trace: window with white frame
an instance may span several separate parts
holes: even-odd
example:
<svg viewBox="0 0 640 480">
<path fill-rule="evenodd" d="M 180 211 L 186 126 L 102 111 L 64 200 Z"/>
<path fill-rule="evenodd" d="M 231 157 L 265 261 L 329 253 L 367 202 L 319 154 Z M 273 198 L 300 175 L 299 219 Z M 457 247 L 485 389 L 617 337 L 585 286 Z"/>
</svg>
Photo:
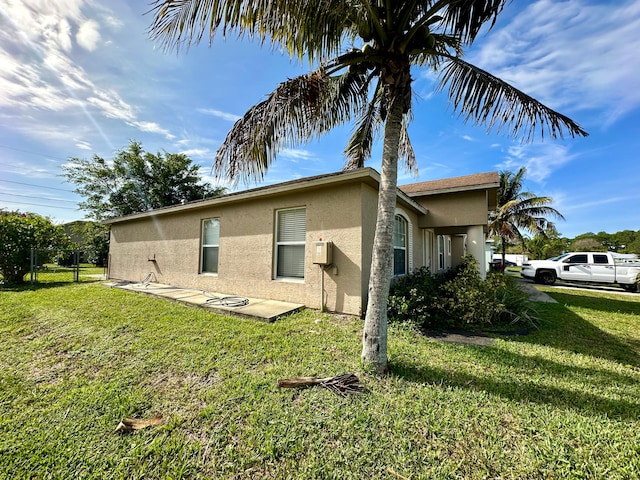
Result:
<svg viewBox="0 0 640 480">
<path fill-rule="evenodd" d="M 445 239 L 443 235 L 438 235 L 437 240 L 438 238 L 438 269 L 440 270 L 444 270 L 445 268 Z"/>
<path fill-rule="evenodd" d="M 393 275 L 403 275 L 407 273 L 407 251 L 408 223 L 406 219 L 400 215 L 396 215 L 394 223 L 393 242 L 394 253 L 393 270 Z"/>
<path fill-rule="evenodd" d="M 275 257 L 275 278 L 304 278 L 305 256 L 306 218 L 306 208 L 295 208 L 293 209 L 280 210 L 276 212 Z"/>
<path fill-rule="evenodd" d="M 212 219 L 204 219 L 202 225 L 202 252 L 201 273 L 218 273 L 219 244 L 220 232 L 220 221 L 217 217 Z"/>
</svg>

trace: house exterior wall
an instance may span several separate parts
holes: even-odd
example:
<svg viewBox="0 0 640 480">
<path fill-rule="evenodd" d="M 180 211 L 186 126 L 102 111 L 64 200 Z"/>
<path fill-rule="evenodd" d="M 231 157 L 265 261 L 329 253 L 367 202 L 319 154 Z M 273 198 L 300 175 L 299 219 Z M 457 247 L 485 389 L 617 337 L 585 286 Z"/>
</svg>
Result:
<svg viewBox="0 0 640 480">
<path fill-rule="evenodd" d="M 429 212 L 422 220 L 420 226 L 424 228 L 449 228 L 462 227 L 470 225 L 487 225 L 488 221 L 488 206 L 487 193 L 484 189 L 475 191 L 448 193 L 424 196 L 414 196 L 413 199 L 418 203 L 427 208 Z M 463 229 L 457 233 L 465 233 Z"/>
<path fill-rule="evenodd" d="M 122 280 L 139 281 L 152 271 L 157 282 L 221 293 L 302 303 L 313 308 L 321 308 L 321 267 L 312 263 L 312 245 L 320 239 L 334 242 L 333 255 L 334 266 L 324 270 L 324 303 L 329 310 L 355 314 L 361 314 L 362 256 L 362 186 L 358 183 L 339 185 L 329 189 L 304 190 L 275 196 L 265 196 L 252 200 L 230 203 L 137 219 L 112 224 L 111 235 L 109 277 Z M 306 238 L 304 280 L 274 279 L 274 234 L 276 210 L 295 207 L 306 207 Z M 220 218 L 218 274 L 200 274 L 201 238 L 202 221 L 211 218 Z"/>
<path fill-rule="evenodd" d="M 377 215 L 378 192 L 375 188 L 363 183 L 362 188 L 362 272 L 361 282 L 362 302 L 362 313 L 366 310 L 369 280 Z M 397 203 L 396 214 L 402 215 L 409 223 L 408 241 L 409 245 L 408 261 L 411 271 L 423 266 L 428 267 L 425 251 L 424 235 L 418 225 L 423 215 L 417 213 L 412 209 Z"/>
<path fill-rule="evenodd" d="M 377 212 L 379 178 L 374 170 L 364 169 L 349 173 L 315 177 L 229 195 L 220 198 L 107 221 L 112 226 L 109 260 L 109 277 L 118 280 L 140 281 L 151 271 L 157 282 L 223 294 L 272 299 L 304 304 L 312 308 L 326 307 L 330 311 L 359 315 L 365 312 Z M 464 235 L 467 239 L 467 250 L 481 261 L 485 249 L 479 250 L 477 245 L 484 244 L 490 191 L 483 190 L 414 193 L 410 197 L 399 193 L 396 211 L 408 221 L 408 240 L 407 254 L 409 271 L 425 266 L 433 272 L 440 270 L 441 245 L 445 270 L 453 265 L 453 257 L 461 257 L 464 252 Z M 304 279 L 275 279 L 275 236 L 277 210 L 305 207 L 306 218 Z M 203 220 L 219 219 L 218 273 L 201 273 Z M 333 242 L 333 265 L 323 268 L 312 263 L 315 243 L 320 240 Z M 461 240 L 452 246 L 451 237 Z"/>
</svg>

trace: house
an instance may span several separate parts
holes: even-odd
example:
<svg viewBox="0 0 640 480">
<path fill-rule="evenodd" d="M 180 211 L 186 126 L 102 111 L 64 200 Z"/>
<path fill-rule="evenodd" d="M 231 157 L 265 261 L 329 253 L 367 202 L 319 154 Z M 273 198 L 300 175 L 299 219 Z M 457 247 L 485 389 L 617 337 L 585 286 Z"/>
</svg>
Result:
<svg viewBox="0 0 640 480">
<path fill-rule="evenodd" d="M 379 173 L 370 168 L 305 178 L 108 220 L 111 230 L 108 275 L 113 279 L 139 281 L 151 271 L 160 283 L 237 295 L 301 303 L 313 308 L 325 307 L 331 311 L 360 315 L 365 309 L 377 208 Z M 478 259 L 483 276 L 487 268 L 485 244 L 489 210 L 495 208 L 499 178 L 496 172 L 404 185 L 398 189 L 394 238 L 394 275 L 401 275 L 423 266 L 435 271 L 444 270 L 456 265 L 467 252 Z"/>
</svg>

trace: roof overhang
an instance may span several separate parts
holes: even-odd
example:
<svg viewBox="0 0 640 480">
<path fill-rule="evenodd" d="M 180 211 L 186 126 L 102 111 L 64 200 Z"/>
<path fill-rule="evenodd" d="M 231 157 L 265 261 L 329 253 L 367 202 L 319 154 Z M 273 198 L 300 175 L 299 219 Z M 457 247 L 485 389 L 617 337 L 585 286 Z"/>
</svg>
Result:
<svg viewBox="0 0 640 480">
<path fill-rule="evenodd" d="M 499 188 L 500 184 L 500 180 L 498 172 L 488 172 L 484 173 L 449 178 L 403 185 L 398 187 L 409 196 L 413 198 L 418 197 L 453 193 L 466 192 L 477 190 L 494 190 Z"/>
</svg>

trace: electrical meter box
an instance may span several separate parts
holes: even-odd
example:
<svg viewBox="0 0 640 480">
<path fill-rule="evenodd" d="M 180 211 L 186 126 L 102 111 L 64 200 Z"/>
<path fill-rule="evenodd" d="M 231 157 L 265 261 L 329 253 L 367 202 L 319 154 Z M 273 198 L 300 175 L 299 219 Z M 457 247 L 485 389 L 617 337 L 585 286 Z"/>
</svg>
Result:
<svg viewBox="0 0 640 480">
<path fill-rule="evenodd" d="M 332 257 L 333 243 L 329 241 L 318 241 L 313 243 L 313 263 L 321 265 L 331 265 L 333 262 Z"/>
</svg>

